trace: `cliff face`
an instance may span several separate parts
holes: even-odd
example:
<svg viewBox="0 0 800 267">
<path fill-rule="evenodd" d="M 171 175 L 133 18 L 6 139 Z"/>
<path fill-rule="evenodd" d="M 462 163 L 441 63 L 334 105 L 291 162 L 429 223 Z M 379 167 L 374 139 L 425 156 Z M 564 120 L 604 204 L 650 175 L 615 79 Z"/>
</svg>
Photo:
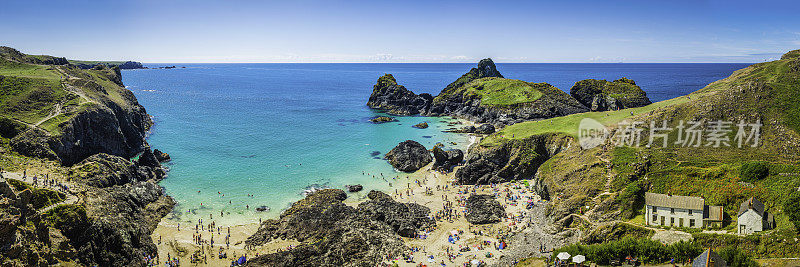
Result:
<svg viewBox="0 0 800 267">
<path fill-rule="evenodd" d="M 528 120 L 532 120 L 560 116 L 587 111 L 585 107 L 567 94 L 557 88 L 545 83 L 530 83 L 517 80 L 505 79 L 491 59 L 484 59 L 479 62 L 477 67 L 472 69 L 444 88 L 439 95 L 433 97 L 428 94 L 417 95 L 396 83 L 395 79 L 388 74 L 380 78 L 374 88 L 367 105 L 373 108 L 385 110 L 390 113 L 400 115 L 453 116 L 468 119 L 473 121 L 498 125 L 506 125 Z"/>
<path fill-rule="evenodd" d="M 144 256 L 155 256 L 157 252 L 150 235 L 161 218 L 171 211 L 174 203 L 157 184 L 165 175 L 161 165 L 147 144 L 145 137 L 152 122 L 145 110 L 122 84 L 119 68 L 100 65 L 84 70 L 70 64 L 61 58 L 26 55 L 8 47 L 0 47 L 0 88 L 4 93 L 0 95 L 0 132 L 3 140 L 1 150 L 14 150 L 20 154 L 1 153 L 4 162 L 44 162 L 41 170 L 69 186 L 60 192 L 28 185 L 17 180 L 0 182 L 0 218 L 4 223 L 0 230 L 0 249 L 3 266 L 39 266 L 70 262 L 88 266 L 146 266 Z M 133 162 L 129 159 L 140 154 L 139 160 Z M 21 170 L 28 166 L 10 166 Z M 17 187 L 8 189 L 11 182 Z M 59 205 L 43 209 L 52 204 Z"/>
</svg>

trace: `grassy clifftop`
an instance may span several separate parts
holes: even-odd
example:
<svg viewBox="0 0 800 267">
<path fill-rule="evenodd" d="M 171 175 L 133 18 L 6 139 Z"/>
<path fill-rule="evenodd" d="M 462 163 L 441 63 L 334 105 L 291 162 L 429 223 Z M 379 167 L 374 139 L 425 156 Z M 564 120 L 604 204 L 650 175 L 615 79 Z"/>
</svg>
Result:
<svg viewBox="0 0 800 267">
<path fill-rule="evenodd" d="M 444 91 L 434 99 L 435 102 L 450 98 L 456 95 L 461 95 L 466 98 L 480 98 L 482 105 L 499 107 L 532 102 L 540 98 L 543 94 L 543 90 L 554 86 L 544 83 L 531 83 L 518 80 L 508 79 L 503 78 L 489 77 L 474 80 L 458 88 L 448 91 Z"/>
<path fill-rule="evenodd" d="M 96 103 L 110 101 L 124 107 L 132 105 L 131 98 L 128 91 L 121 85 L 119 70 L 115 68 L 109 68 L 101 66 L 86 70 L 81 70 L 68 64 L 56 65 L 67 61 L 52 60 L 56 57 L 26 55 L 9 48 L 2 48 L 0 52 L 0 97 L 0 119 L 15 126 L 38 127 L 54 135 L 61 134 L 61 124 L 72 118 L 77 114 L 90 108 Z"/>
</svg>

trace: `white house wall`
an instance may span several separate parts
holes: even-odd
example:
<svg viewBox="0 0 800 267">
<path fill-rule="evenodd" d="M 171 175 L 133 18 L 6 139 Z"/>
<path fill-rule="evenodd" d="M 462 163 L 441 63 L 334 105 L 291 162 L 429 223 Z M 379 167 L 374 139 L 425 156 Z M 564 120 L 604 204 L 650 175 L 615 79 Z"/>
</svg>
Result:
<svg viewBox="0 0 800 267">
<path fill-rule="evenodd" d="M 646 224 L 652 226 L 662 226 L 661 219 L 664 216 L 664 221 L 663 226 L 680 227 L 702 228 L 703 224 L 703 210 L 692 210 L 691 216 L 688 209 L 674 209 L 674 214 L 671 208 L 660 207 L 656 207 L 655 215 L 657 215 L 656 220 L 653 222 L 653 206 L 647 204 L 646 209 Z M 690 226 L 691 219 L 694 220 L 694 226 Z M 683 225 L 681 225 L 681 219 L 683 219 Z"/>
</svg>

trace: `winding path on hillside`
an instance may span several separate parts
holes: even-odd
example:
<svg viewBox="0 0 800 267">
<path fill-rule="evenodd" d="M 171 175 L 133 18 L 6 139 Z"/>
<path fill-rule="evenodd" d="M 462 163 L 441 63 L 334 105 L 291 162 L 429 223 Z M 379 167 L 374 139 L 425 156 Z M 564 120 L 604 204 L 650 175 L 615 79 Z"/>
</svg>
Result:
<svg viewBox="0 0 800 267">
<path fill-rule="evenodd" d="M 60 202 L 54 203 L 46 207 L 41 208 L 37 210 L 37 214 L 43 214 L 47 212 L 60 205 L 69 204 L 76 204 L 79 200 L 78 196 L 74 194 L 68 190 L 64 191 L 59 190 L 55 190 L 55 188 L 49 187 L 45 187 L 35 186 L 38 188 L 43 188 L 60 192 L 65 194 L 66 198 Z M 22 173 L 3 172 L 2 177 L 6 179 L 12 179 L 20 181 L 27 183 L 33 187 L 33 177 L 24 177 Z M 72 185 L 62 182 L 58 182 L 64 184 L 68 187 Z"/>
</svg>

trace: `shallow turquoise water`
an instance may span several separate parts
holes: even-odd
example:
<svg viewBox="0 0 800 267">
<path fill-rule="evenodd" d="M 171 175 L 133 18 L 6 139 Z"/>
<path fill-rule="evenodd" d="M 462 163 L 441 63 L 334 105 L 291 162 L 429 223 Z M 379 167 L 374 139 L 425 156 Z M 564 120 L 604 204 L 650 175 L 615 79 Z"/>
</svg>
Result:
<svg viewBox="0 0 800 267">
<path fill-rule="evenodd" d="M 169 176 L 160 183 L 178 203 L 172 219 L 188 221 L 212 217 L 221 225 L 254 222 L 261 218 L 276 216 L 292 202 L 302 198 L 304 190 L 313 185 L 341 188 L 346 184 L 362 183 L 366 190 L 387 188 L 387 182 L 361 173 L 382 174 L 388 177 L 398 175 L 381 157 L 399 142 L 409 139 L 417 141 L 430 148 L 435 142 L 464 144 L 469 141 L 467 136 L 440 132 L 448 127 L 441 118 L 399 117 L 399 122 L 376 125 L 368 122 L 369 118 L 380 114 L 364 106 L 379 75 L 391 73 L 411 91 L 436 94 L 446 85 L 468 71 L 472 64 L 187 64 L 185 69 L 154 70 L 125 70 L 122 78 L 156 122 L 148 141 L 152 146 L 171 154 Z M 498 64 L 498 69 L 508 78 L 550 83 L 566 91 L 576 81 L 587 78 L 616 79 L 625 76 L 632 78 L 646 91 L 653 101 L 664 100 L 702 88 L 707 83 L 725 77 L 746 64 Z M 429 122 L 429 129 L 415 129 L 410 126 L 423 121 Z M 263 205 L 270 207 L 270 212 L 256 212 L 254 208 Z M 151 64 L 157 66 L 176 64 Z"/>
</svg>

